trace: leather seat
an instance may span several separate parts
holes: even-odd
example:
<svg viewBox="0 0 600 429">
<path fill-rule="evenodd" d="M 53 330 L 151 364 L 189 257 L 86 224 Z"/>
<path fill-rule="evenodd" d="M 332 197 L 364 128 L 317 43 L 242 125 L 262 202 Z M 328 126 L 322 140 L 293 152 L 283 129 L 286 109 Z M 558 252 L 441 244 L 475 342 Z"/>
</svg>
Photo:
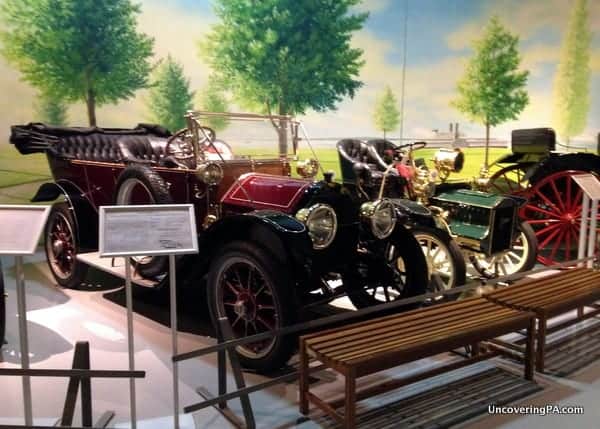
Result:
<svg viewBox="0 0 600 429">
<path fill-rule="evenodd" d="M 356 139 L 344 139 L 339 141 L 336 145 L 338 152 L 342 175 L 342 180 L 345 182 L 355 182 L 357 177 L 360 176 L 364 179 L 366 179 L 368 175 L 370 178 L 371 168 L 368 164 L 369 160 L 369 151 L 364 141 Z"/>
<path fill-rule="evenodd" d="M 165 150 L 167 141 L 166 139 L 152 139 L 146 136 L 126 136 L 120 138 L 118 141 L 118 146 L 125 162 L 131 162 L 155 164 L 159 164 L 166 154 Z"/>
<path fill-rule="evenodd" d="M 122 162 L 121 152 L 116 144 L 116 140 L 119 136 L 103 134 L 92 134 L 90 135 L 75 135 L 61 138 L 53 147 L 53 151 L 59 156 L 73 159 L 94 161 L 99 162 Z"/>
<path fill-rule="evenodd" d="M 379 171 L 385 171 L 388 165 L 384 160 L 387 157 L 391 155 L 393 156 L 393 153 L 395 146 L 392 142 L 384 139 L 372 139 L 374 140 L 369 140 L 365 143 L 369 149 L 369 157 L 372 163 L 376 164 Z"/>
</svg>

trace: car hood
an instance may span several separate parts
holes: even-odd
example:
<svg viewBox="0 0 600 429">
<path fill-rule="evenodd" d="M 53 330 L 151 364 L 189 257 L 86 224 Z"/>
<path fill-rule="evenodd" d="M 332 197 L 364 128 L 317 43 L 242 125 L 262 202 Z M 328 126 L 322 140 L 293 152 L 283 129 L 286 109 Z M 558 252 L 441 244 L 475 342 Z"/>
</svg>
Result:
<svg viewBox="0 0 600 429">
<path fill-rule="evenodd" d="M 312 182 L 307 180 L 298 179 L 282 176 L 272 175 L 257 173 L 248 173 L 240 177 L 230 188 L 225 194 L 221 200 L 222 204 L 250 208 L 257 210 L 263 209 L 270 210 L 275 210 L 290 214 L 294 213 L 298 203 Z"/>
</svg>

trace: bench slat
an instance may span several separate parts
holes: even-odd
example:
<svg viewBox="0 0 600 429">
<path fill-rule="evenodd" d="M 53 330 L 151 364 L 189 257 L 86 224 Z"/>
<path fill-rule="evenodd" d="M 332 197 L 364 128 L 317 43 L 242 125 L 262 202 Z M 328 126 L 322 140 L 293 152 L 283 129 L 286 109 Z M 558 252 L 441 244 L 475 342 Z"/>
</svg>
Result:
<svg viewBox="0 0 600 429">
<path fill-rule="evenodd" d="M 401 334 L 395 339 L 391 339 L 382 343 L 378 338 L 374 338 L 370 344 L 366 344 L 361 347 L 357 347 L 348 352 L 336 353 L 324 353 L 330 358 L 334 360 L 346 360 L 353 359 L 359 356 L 369 355 L 376 352 L 398 348 L 418 347 L 422 344 L 429 344 L 433 341 L 447 338 L 451 336 L 458 336 L 462 337 L 469 336 L 471 331 L 484 324 L 510 321 L 511 317 L 521 319 L 522 315 L 514 310 L 510 312 L 492 313 L 485 317 L 462 324 L 458 325 L 452 325 L 434 332 L 422 333 L 409 336 L 405 336 Z M 314 350 L 320 353 L 322 350 Z"/>
<path fill-rule="evenodd" d="M 430 321 L 429 319 L 420 321 L 399 322 L 397 326 L 392 326 L 370 331 L 364 331 L 357 334 L 344 336 L 324 343 L 320 343 L 313 347 L 321 353 L 331 354 L 347 348 L 355 349 L 360 345 L 373 343 L 374 340 L 380 342 L 391 338 L 396 339 L 400 333 L 403 337 L 416 333 L 421 336 L 426 337 L 442 329 L 446 329 L 450 327 L 457 328 L 468 323 L 469 320 L 481 321 L 483 316 L 489 315 L 491 307 L 480 308 L 477 312 L 471 312 L 467 315 L 461 314 L 455 314 L 450 317 L 446 317 L 443 313 L 436 316 L 435 325 L 431 326 L 427 325 Z M 514 310 L 509 309 L 505 309 L 495 314 L 508 315 L 514 314 Z"/>
<path fill-rule="evenodd" d="M 331 340 L 339 339 L 343 330 L 345 336 L 366 331 L 371 332 L 376 329 L 392 326 L 397 326 L 399 322 L 417 322 L 433 315 L 443 315 L 440 317 L 447 317 L 453 314 L 459 314 L 464 316 L 466 310 L 470 307 L 475 307 L 484 305 L 494 309 L 495 304 L 483 301 L 479 298 L 470 298 L 464 300 L 411 311 L 378 318 L 324 331 L 320 333 L 310 334 L 302 337 L 310 344 L 314 345 Z"/>
</svg>

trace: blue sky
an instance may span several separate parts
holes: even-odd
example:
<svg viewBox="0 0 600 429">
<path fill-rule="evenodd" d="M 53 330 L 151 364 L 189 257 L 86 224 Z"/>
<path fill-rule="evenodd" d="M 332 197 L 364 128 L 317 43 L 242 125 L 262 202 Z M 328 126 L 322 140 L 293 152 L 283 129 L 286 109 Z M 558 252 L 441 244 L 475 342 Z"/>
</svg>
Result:
<svg viewBox="0 0 600 429">
<path fill-rule="evenodd" d="M 483 136 L 483 126 L 471 122 L 449 105 L 456 94 L 455 87 L 472 52 L 470 46 L 491 16 L 495 14 L 521 39 L 522 65 L 530 71 L 528 86 L 531 102 L 518 120 L 504 124 L 493 131 L 493 136 L 506 137 L 514 127 L 552 126 L 552 84 L 559 56 L 561 42 L 573 0 L 408 0 L 409 13 L 405 109 L 405 137 L 427 138 L 433 129 L 445 130 L 450 122 L 458 122 L 469 136 Z M 310 112 L 303 118 L 311 134 L 321 136 L 378 135 L 373 125 L 372 112 L 376 97 L 388 84 L 399 97 L 401 90 L 402 30 L 405 0 L 365 0 L 358 9 L 371 12 L 363 30 L 354 35 L 353 44 L 363 49 L 366 63 L 360 74 L 364 85 L 352 100 L 344 100 L 335 111 L 322 114 Z M 198 56 L 197 41 L 203 38 L 215 19 L 210 0 L 137 0 L 143 6 L 139 22 L 140 29 L 154 37 L 156 59 L 170 54 L 182 63 L 194 89 L 201 92 L 211 71 Z M 35 91 L 19 81 L 19 74 L 0 59 L 0 92 L 10 95 L 0 111 L 0 126 L 5 130 L 10 123 L 31 121 Z M 600 131 L 600 0 L 589 0 L 590 24 L 594 30 L 591 93 L 593 102 L 586 129 L 580 138 L 590 140 Z M 145 105 L 146 93 L 141 90 L 134 99 L 101 108 L 98 113 L 100 123 L 106 126 L 127 126 L 150 119 Z M 85 108 L 76 104 L 68 113 L 73 124 L 85 124 Z"/>
</svg>

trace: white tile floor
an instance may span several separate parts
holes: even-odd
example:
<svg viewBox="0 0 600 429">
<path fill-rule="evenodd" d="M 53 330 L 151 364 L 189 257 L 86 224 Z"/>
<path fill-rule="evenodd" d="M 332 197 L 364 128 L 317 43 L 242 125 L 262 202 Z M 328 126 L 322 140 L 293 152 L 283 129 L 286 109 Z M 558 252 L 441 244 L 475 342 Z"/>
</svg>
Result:
<svg viewBox="0 0 600 429">
<path fill-rule="evenodd" d="M 108 289 L 93 286 L 85 290 L 65 290 L 54 287 L 42 254 L 26 260 L 28 324 L 32 367 L 37 368 L 70 368 L 74 343 L 79 340 L 90 341 L 92 369 L 127 369 L 126 315 L 124 308 L 102 297 Z M 544 387 L 542 393 L 518 402 L 527 405 L 555 403 L 585 406 L 584 416 L 486 416 L 462 425 L 471 428 L 595 428 L 600 427 L 600 363 L 596 363 L 566 379 L 538 376 L 538 380 Z M 137 382 L 139 428 L 167 428 L 172 426 L 172 396 L 169 328 L 137 313 L 134 319 L 136 368 L 146 371 L 146 378 Z M 297 426 L 297 388 L 295 384 L 282 385 L 251 395 L 258 428 L 288 428 Z M 128 382 L 124 380 L 95 380 L 93 384 L 93 406 L 95 419 L 108 409 L 117 412 L 112 427 L 129 427 L 129 403 Z M 33 407 L 36 424 L 52 426 L 61 412 L 67 383 L 60 379 L 33 379 Z M 200 384 L 216 391 L 216 356 L 210 356 L 181 363 L 180 368 L 180 395 L 182 406 L 200 401 L 194 390 Z M 19 350 L 12 260 L 3 257 L 3 263 L 8 294 L 7 341 L 0 354 L 0 368 L 19 367 Z M 0 424 L 23 424 L 22 415 L 21 380 L 16 377 L 2 377 L 0 381 Z M 181 428 L 230 428 L 230 424 L 213 409 L 206 409 L 193 415 L 181 415 Z M 182 352 L 215 343 L 212 338 L 184 332 L 179 334 L 179 347 Z M 321 387 L 332 394 L 343 391 L 340 380 Z M 434 362 L 430 360 L 396 369 L 394 375 Z M 321 427 L 321 423 L 310 421 L 299 424 L 303 428 Z M 259 376 L 247 375 L 248 385 L 261 380 Z M 239 405 L 233 401 L 232 407 L 239 412 Z M 120 282 L 112 280 L 111 284 L 117 288 Z M 501 366 L 512 366 L 502 361 Z M 199 311 L 205 307 L 198 305 Z"/>
</svg>

